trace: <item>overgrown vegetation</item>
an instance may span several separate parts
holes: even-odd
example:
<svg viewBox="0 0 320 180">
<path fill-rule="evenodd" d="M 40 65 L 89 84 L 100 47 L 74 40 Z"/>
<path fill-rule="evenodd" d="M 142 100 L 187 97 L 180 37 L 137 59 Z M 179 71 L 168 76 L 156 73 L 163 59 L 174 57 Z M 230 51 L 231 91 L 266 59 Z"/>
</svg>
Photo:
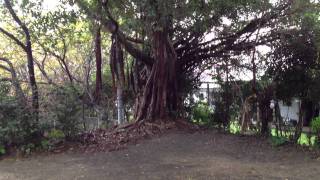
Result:
<svg viewBox="0 0 320 180">
<path fill-rule="evenodd" d="M 311 127 L 314 134 L 315 133 L 317 138 L 316 141 L 316 143 L 319 147 L 320 143 L 320 117 L 317 117 L 313 119 L 311 123 Z"/>
<path fill-rule="evenodd" d="M 88 139 L 95 141 L 91 136 L 105 132 L 105 129 L 118 125 L 130 133 L 122 132 L 128 139 L 133 134 L 141 137 L 149 132 L 157 132 L 173 124 L 183 124 L 180 120 L 189 120 L 198 125 L 222 129 L 237 134 L 259 134 L 269 137 L 273 128 L 270 124 L 276 126 L 276 137 L 271 138 L 274 145 L 284 144 L 284 138 L 298 143 L 307 120 L 318 115 L 320 97 L 319 44 L 320 40 L 319 3 L 311 0 L 297 1 L 286 0 L 276 1 L 228 0 L 222 1 L 210 0 L 206 1 L 142 0 L 68 0 L 48 1 L 26 0 L 22 1 L 0 0 L 0 154 L 4 154 L 13 149 L 18 149 L 28 154 L 37 149 L 51 150 L 61 143 L 89 135 Z M 296 125 L 290 125 L 283 119 L 277 101 L 289 102 L 294 98 L 300 99 L 299 118 Z M 311 124 L 314 133 L 319 137 L 319 121 L 316 117 Z M 199 88 L 207 82 L 209 87 L 204 91 Z M 112 138 L 102 133 L 99 140 Z M 207 98 L 195 97 L 201 91 Z M 270 107 L 271 100 L 275 101 L 274 107 Z M 119 135 L 113 138 L 122 141 Z M 210 87 L 208 80 L 214 88 Z"/>
</svg>

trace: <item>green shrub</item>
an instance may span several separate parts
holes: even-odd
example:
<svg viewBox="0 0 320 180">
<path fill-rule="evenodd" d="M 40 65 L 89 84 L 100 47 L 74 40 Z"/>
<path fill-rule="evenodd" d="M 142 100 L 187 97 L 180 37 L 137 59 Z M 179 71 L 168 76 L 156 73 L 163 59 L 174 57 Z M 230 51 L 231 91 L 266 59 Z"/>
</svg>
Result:
<svg viewBox="0 0 320 180">
<path fill-rule="evenodd" d="M 209 125 L 211 121 L 212 117 L 213 114 L 211 108 L 206 104 L 208 103 L 199 102 L 197 103 L 196 103 L 192 110 L 192 118 L 194 122 L 199 124 L 202 125 Z"/>
<path fill-rule="evenodd" d="M 320 117 L 317 117 L 313 119 L 311 123 L 311 128 L 313 132 L 319 134 L 320 132 Z"/>
<path fill-rule="evenodd" d="M 5 147 L 2 145 L 0 145 L 0 156 L 5 154 L 6 152 Z"/>
<path fill-rule="evenodd" d="M 65 138 L 65 134 L 60 130 L 52 129 L 54 130 L 51 130 L 48 134 L 48 138 L 51 139 L 64 139 Z"/>
<path fill-rule="evenodd" d="M 229 125 L 229 129 L 230 133 L 235 134 L 240 134 L 241 127 L 240 126 L 239 121 L 231 121 Z"/>
<path fill-rule="evenodd" d="M 25 109 L 19 105 L 14 101 L 9 101 L 11 102 L 2 102 L 0 105 L 0 144 L 19 144 L 24 142 L 24 141 L 32 139 L 33 134 L 38 131 L 39 131 L 39 127 L 38 127 L 36 122 L 30 113 Z"/>
<path fill-rule="evenodd" d="M 25 144 L 23 143 L 28 142 L 34 138 L 35 134 L 40 131 L 35 120 L 27 108 L 21 105 L 21 104 L 15 97 L 10 95 L 10 89 L 7 84 L 0 83 L 0 144 L 4 147 L 0 149 L 5 149 L 7 146 Z M 0 154 L 4 152 L 4 150 L 0 150 Z"/>
<path fill-rule="evenodd" d="M 26 155 L 30 155 L 36 148 L 36 145 L 33 143 L 30 143 L 23 145 L 20 147 L 20 151 L 24 154 Z"/>
<path fill-rule="evenodd" d="M 51 94 L 52 101 L 55 101 L 49 106 L 53 109 L 49 110 L 54 114 L 56 119 L 56 123 L 54 128 L 59 129 L 61 129 L 63 133 L 66 137 L 72 137 L 76 135 L 81 129 L 80 123 L 81 117 L 82 104 L 79 98 L 79 94 L 76 89 L 71 87 L 66 87 L 68 88 L 61 88 L 63 89 L 58 88 L 53 90 Z"/>
<path fill-rule="evenodd" d="M 45 150 L 50 150 L 51 148 L 51 146 L 49 140 L 45 139 L 44 138 L 41 142 L 41 148 Z"/>
<path fill-rule="evenodd" d="M 213 120 L 212 122 L 214 125 L 218 127 L 222 127 L 227 128 L 227 127 L 229 124 L 229 122 L 227 121 L 229 114 L 228 115 L 225 109 L 225 105 L 224 102 L 220 101 L 216 101 L 215 103 L 215 107 L 213 116 Z"/>
<path fill-rule="evenodd" d="M 51 130 L 41 142 L 41 147 L 46 150 L 51 150 L 53 147 L 62 142 L 65 140 L 65 134 L 60 130 L 54 129 L 52 130 Z"/>
<path fill-rule="evenodd" d="M 311 123 L 311 128 L 314 133 L 316 133 L 317 137 L 317 141 L 316 141 L 317 143 L 315 144 L 320 144 L 320 117 L 317 117 L 313 119 Z"/>
</svg>

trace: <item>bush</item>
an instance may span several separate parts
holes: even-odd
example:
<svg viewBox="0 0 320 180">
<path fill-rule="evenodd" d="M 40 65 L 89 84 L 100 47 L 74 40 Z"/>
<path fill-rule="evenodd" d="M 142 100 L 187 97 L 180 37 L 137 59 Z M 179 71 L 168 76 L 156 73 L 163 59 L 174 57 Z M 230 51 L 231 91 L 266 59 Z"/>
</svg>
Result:
<svg viewBox="0 0 320 180">
<path fill-rule="evenodd" d="M 10 84 L 2 83 L 0 81 L 0 155 L 6 153 L 7 148 L 12 147 L 16 148 L 26 154 L 30 154 L 34 150 L 42 148 L 47 149 L 62 141 L 67 137 L 74 137 L 81 129 L 80 123 L 81 117 L 81 110 L 82 104 L 79 98 L 79 94 L 75 87 L 55 87 L 52 89 L 45 89 L 43 92 L 47 93 L 41 95 L 42 99 L 40 99 L 40 120 L 37 122 L 30 112 L 30 107 L 25 107 L 13 96 L 11 94 Z M 48 132 L 47 137 L 43 138 L 43 132 Z"/>
<path fill-rule="evenodd" d="M 20 149 L 21 152 L 26 155 L 30 155 L 36 148 L 36 145 L 33 143 L 28 143 L 26 144 L 21 146 Z"/>
<path fill-rule="evenodd" d="M 24 141 L 24 137 L 26 137 L 36 131 L 36 126 L 35 122 L 33 122 L 32 116 L 27 113 L 29 112 L 26 111 L 18 105 L 10 104 L 1 104 L 0 107 L 0 112 L 2 115 L 2 117 L 0 117 L 0 131 L 1 141 L 9 141 L 13 143 L 18 143 L 22 141 Z"/>
<path fill-rule="evenodd" d="M 311 128 L 313 132 L 319 134 L 320 132 L 320 117 L 317 117 L 313 119 L 311 123 Z"/>
<path fill-rule="evenodd" d="M 216 126 L 220 128 L 223 127 L 225 130 L 229 125 L 229 116 L 231 115 L 227 114 L 231 112 L 226 112 L 226 110 L 224 102 L 220 101 L 216 101 L 215 103 L 215 107 L 213 117 L 213 121 L 212 123 Z"/>
<path fill-rule="evenodd" d="M 54 129 L 52 130 L 51 130 L 41 142 L 41 145 L 43 149 L 50 150 L 55 146 L 64 141 L 65 139 L 65 134 L 60 130 Z"/>
<path fill-rule="evenodd" d="M 9 146 L 14 146 L 24 144 L 33 140 L 38 133 L 39 135 L 39 128 L 36 121 L 26 107 L 23 107 L 13 96 L 9 96 L 10 94 L 10 88 L 7 88 L 6 84 L 1 83 L 0 86 L 0 154 L 5 154 L 5 148 Z"/>
<path fill-rule="evenodd" d="M 6 152 L 5 147 L 2 145 L 0 145 L 0 156 L 5 154 Z"/>
<path fill-rule="evenodd" d="M 320 144 L 320 117 L 317 117 L 313 119 L 311 123 L 311 128 L 314 133 L 316 133 L 317 137 L 317 144 Z"/>
<path fill-rule="evenodd" d="M 54 89 L 51 93 L 51 99 L 52 103 L 50 106 L 52 109 L 49 110 L 54 114 L 57 123 L 54 123 L 54 128 L 57 129 L 61 129 L 63 133 L 66 137 L 74 137 L 81 130 L 80 125 L 81 115 L 81 111 L 82 105 L 80 100 L 79 99 L 77 90 L 73 87 L 68 87 L 66 88 L 58 88 Z"/>
<path fill-rule="evenodd" d="M 199 102 L 195 104 L 195 105 L 192 109 L 192 117 L 193 121 L 201 125 L 209 125 L 211 122 L 213 115 L 211 108 L 209 107 L 207 103 L 201 102 Z"/>
</svg>

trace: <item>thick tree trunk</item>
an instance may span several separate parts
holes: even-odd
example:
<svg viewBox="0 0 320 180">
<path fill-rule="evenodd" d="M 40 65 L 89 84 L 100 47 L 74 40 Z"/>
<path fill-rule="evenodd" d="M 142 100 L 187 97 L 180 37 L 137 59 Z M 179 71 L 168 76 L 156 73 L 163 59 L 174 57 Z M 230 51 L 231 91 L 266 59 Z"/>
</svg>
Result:
<svg viewBox="0 0 320 180">
<path fill-rule="evenodd" d="M 96 76 L 95 99 L 97 103 L 98 101 L 99 103 L 101 94 L 102 86 L 102 60 L 101 43 L 101 30 L 99 26 L 96 31 L 95 38 L 95 47 L 96 65 Z"/>
<path fill-rule="evenodd" d="M 270 107 L 270 103 L 273 96 L 273 86 L 269 86 L 265 88 L 264 88 L 262 92 L 260 93 L 258 97 L 259 105 L 259 110 L 261 113 L 261 135 L 265 136 L 269 136 L 269 123 L 270 121 L 271 123 L 273 114 L 272 115 L 272 110 Z"/>
<path fill-rule="evenodd" d="M 29 78 L 32 94 L 32 101 L 33 113 L 35 117 L 35 118 L 38 122 L 39 114 L 39 94 L 37 85 L 35 77 L 34 66 L 34 61 L 32 52 L 31 41 L 29 35 L 27 35 L 26 51 L 27 55 L 27 60 L 28 68 Z"/>
<path fill-rule="evenodd" d="M 156 31 L 153 35 L 153 54 L 155 61 L 145 86 L 141 101 L 140 101 L 137 109 L 138 113 L 137 120 L 155 120 L 168 118 L 168 117 L 173 115 L 177 109 L 177 84 L 176 67 L 176 63 L 177 59 L 175 51 L 172 46 L 167 33 L 162 31 Z"/>
</svg>

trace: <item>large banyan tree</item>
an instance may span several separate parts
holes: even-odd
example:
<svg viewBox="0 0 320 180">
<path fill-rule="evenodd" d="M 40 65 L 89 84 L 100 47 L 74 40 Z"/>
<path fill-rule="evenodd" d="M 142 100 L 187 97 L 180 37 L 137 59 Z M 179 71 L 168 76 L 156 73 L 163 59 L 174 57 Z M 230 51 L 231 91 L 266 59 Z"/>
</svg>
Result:
<svg viewBox="0 0 320 180">
<path fill-rule="evenodd" d="M 135 116 L 137 120 L 153 120 L 170 118 L 179 115 L 184 99 L 189 87 L 199 80 L 199 76 L 204 70 L 212 68 L 214 64 L 226 59 L 250 53 L 257 46 L 264 45 L 281 38 L 287 28 L 294 23 L 293 13 L 297 13 L 310 3 L 306 1 L 281 0 L 277 1 L 261 0 L 145 0 L 97 0 L 93 1 L 77 0 L 76 2 L 87 15 L 101 24 L 104 30 L 112 34 L 113 43 L 120 42 L 121 46 L 117 46 L 121 51 L 121 47 L 133 57 L 135 61 L 132 70 L 132 80 L 136 94 Z M 114 55 L 113 62 L 121 62 L 120 56 Z M 96 11 L 99 6 L 103 10 Z M 116 74 L 122 73 L 118 70 Z"/>
</svg>

